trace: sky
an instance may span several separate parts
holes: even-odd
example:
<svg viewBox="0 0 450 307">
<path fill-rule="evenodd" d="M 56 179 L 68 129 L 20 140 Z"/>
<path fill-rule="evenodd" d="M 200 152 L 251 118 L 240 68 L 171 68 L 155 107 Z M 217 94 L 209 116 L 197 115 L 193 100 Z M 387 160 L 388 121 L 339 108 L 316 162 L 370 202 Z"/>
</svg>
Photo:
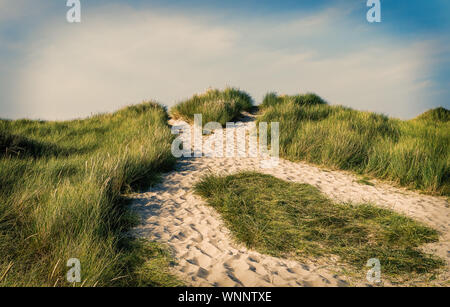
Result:
<svg viewBox="0 0 450 307">
<path fill-rule="evenodd" d="M 356 109 L 376 112 L 404 119 L 412 118 L 429 109 L 440 106 L 450 108 L 450 0 L 381 0 L 381 23 L 368 23 L 366 0 L 303 1 L 299 0 L 230 0 L 226 1 L 204 0 L 183 1 L 179 0 L 132 1 L 110 0 L 81 0 L 81 23 L 68 23 L 66 19 L 66 0 L 0 0 L 0 118 L 59 120 L 79 118 L 102 112 L 112 112 L 124 106 L 151 100 L 170 106 L 210 88 L 238 87 L 250 93 L 258 104 L 266 93 L 274 91 L 280 94 L 316 93 L 333 105 L 345 105 Z"/>
</svg>

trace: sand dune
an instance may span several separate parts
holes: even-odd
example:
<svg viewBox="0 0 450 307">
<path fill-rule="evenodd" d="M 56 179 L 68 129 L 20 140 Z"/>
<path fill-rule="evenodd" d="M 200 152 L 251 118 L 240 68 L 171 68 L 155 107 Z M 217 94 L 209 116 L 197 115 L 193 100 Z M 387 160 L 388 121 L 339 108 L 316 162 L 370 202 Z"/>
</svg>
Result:
<svg viewBox="0 0 450 307">
<path fill-rule="evenodd" d="M 229 174 L 245 170 L 252 170 L 272 175 L 284 180 L 311 184 L 317 187 L 332 199 L 338 202 L 367 202 L 397 211 L 424 222 L 438 230 L 441 234 L 439 242 L 423 247 L 428 251 L 440 256 L 450 262 L 450 208 L 446 198 L 423 195 L 374 181 L 376 186 L 363 185 L 356 182 L 357 178 L 350 173 L 339 171 L 329 171 L 304 163 L 296 163 L 280 159 L 279 164 L 276 168 L 260 168 L 260 162 L 263 157 L 251 158 L 214 158 L 202 157 L 180 159 L 176 170 L 163 175 L 162 183 L 147 192 L 133 195 L 133 208 L 142 216 L 142 224 L 135 229 L 136 235 L 167 244 L 172 250 L 177 263 L 173 271 L 188 284 L 194 286 L 328 286 L 369 285 L 364 278 L 356 280 L 341 273 L 336 259 L 314 260 L 302 263 L 296 261 L 276 258 L 249 250 L 235 242 L 216 211 L 205 204 L 201 198 L 193 194 L 193 185 L 205 173 Z M 445 284 L 449 277 L 448 270 L 438 277 L 433 283 L 439 285 Z M 244 129 L 253 118 L 249 114 L 244 125 L 234 129 Z"/>
</svg>

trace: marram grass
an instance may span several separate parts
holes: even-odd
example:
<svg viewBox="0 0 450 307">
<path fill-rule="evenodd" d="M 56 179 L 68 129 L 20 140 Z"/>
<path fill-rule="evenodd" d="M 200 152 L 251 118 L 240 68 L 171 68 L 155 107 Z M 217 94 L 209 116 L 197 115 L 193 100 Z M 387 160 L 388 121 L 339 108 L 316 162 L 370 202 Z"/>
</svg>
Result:
<svg viewBox="0 0 450 307">
<path fill-rule="evenodd" d="M 210 122 L 219 122 L 222 126 L 239 116 L 242 111 L 249 111 L 253 105 L 253 101 L 250 95 L 238 89 L 232 88 L 227 88 L 223 91 L 216 89 L 210 89 L 203 94 L 195 95 L 191 98 L 178 104 L 170 109 L 171 116 L 176 119 L 181 119 L 191 123 L 194 121 L 194 114 L 202 114 L 202 120 L 204 124 Z"/>
<path fill-rule="evenodd" d="M 127 233 L 136 223 L 136 217 L 129 212 L 124 194 L 142 188 L 157 181 L 159 172 L 170 169 L 175 161 L 170 150 L 173 137 L 167 124 L 168 116 L 164 108 L 154 103 L 143 103 L 114 113 L 94 116 L 87 119 L 59 122 L 20 120 L 0 120 L 0 286 L 71 286 L 65 280 L 66 262 L 70 257 L 82 260 L 82 286 L 177 286 L 182 284 L 168 272 L 172 259 L 165 249 L 156 243 L 130 239 Z M 437 241 L 437 232 L 414 221 L 388 211 L 368 206 L 330 206 L 331 202 L 309 185 L 292 185 L 256 174 L 243 174 L 225 178 L 208 177 L 196 187 L 197 191 L 222 213 L 238 239 L 259 250 L 275 255 L 335 253 L 355 266 L 361 266 L 365 258 L 373 255 L 381 258 L 387 270 L 393 274 L 430 272 L 441 266 L 441 260 L 417 250 L 419 244 Z M 280 121 L 280 152 L 283 157 L 292 160 L 303 160 L 333 168 L 351 170 L 361 174 L 389 180 L 430 193 L 450 195 L 450 134 L 449 111 L 443 108 L 431 110 L 413 120 L 403 121 L 368 112 L 361 112 L 338 106 L 328 106 L 318 95 L 279 96 L 271 92 L 264 99 L 260 121 Z M 224 124 L 253 106 L 252 98 L 245 92 L 232 88 L 223 91 L 210 90 L 171 108 L 172 117 L 192 122 L 195 114 L 203 114 L 203 123 L 214 121 Z M 360 235 L 373 233 L 377 241 L 366 242 Z M 299 214 L 310 214 L 311 220 L 303 220 Z M 316 209 L 307 204 L 319 204 Z"/>
<path fill-rule="evenodd" d="M 227 176 L 206 175 L 195 187 L 196 193 L 204 198 L 210 206 L 214 207 L 220 214 L 236 239 L 252 249 L 277 257 L 300 259 L 311 257 L 335 255 L 358 271 L 366 272 L 365 265 L 370 258 L 379 258 L 382 268 L 383 274 L 407 278 L 409 274 L 421 274 L 434 272 L 446 263 L 441 259 L 423 252 L 418 248 L 421 244 L 439 241 L 437 231 L 420 223 L 389 210 L 378 208 L 369 204 L 356 205 L 335 203 L 322 194 L 318 189 L 308 184 L 292 183 L 267 175 L 251 172 L 244 172 Z"/>
<path fill-rule="evenodd" d="M 449 111 L 443 108 L 429 111 L 416 119 L 405 121 L 389 118 L 383 115 L 367 112 L 363 112 L 340 106 L 331 106 L 324 104 L 323 100 L 314 95 L 281 96 L 271 93 L 265 97 L 259 121 L 280 123 L 280 156 L 295 161 L 301 160 L 331 168 L 354 171 L 357 173 L 391 181 L 403 186 L 438 195 L 450 195 L 450 122 L 448 118 Z"/>
<path fill-rule="evenodd" d="M 172 136 L 166 121 L 168 117 L 164 108 L 154 103 L 145 103 L 123 109 L 115 113 L 94 116 L 88 119 L 58 122 L 33 121 L 29 120 L 0 120 L 0 286 L 68 286 L 65 275 L 68 269 L 65 264 L 69 258 L 78 258 L 81 262 L 82 286 L 152 285 L 159 286 L 180 284 L 168 272 L 170 257 L 155 243 L 130 239 L 125 233 L 135 224 L 136 218 L 129 212 L 123 193 L 144 187 L 157 180 L 158 172 L 170 169 L 175 162 L 170 150 Z"/>
</svg>

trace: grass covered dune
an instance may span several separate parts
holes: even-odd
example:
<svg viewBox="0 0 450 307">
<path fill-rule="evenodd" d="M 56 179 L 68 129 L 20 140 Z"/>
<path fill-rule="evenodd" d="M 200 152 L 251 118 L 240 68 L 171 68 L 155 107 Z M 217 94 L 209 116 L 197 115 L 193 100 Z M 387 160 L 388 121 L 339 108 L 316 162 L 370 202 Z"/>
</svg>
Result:
<svg viewBox="0 0 450 307">
<path fill-rule="evenodd" d="M 145 188 L 158 180 L 158 174 L 173 167 L 175 160 L 171 153 L 171 143 L 174 138 L 167 123 L 168 115 L 165 108 L 153 102 L 128 107 L 111 114 L 100 114 L 86 119 L 60 122 L 21 120 L 0 120 L 0 286 L 71 286 L 66 282 L 67 260 L 74 257 L 81 260 L 82 286 L 176 286 L 182 284 L 169 273 L 170 255 L 157 243 L 129 238 L 127 233 L 137 222 L 137 218 L 127 209 L 126 193 Z M 337 254 L 350 263 L 359 266 L 371 255 L 384 259 L 393 274 L 430 272 L 441 266 L 441 261 L 416 249 L 419 244 L 437 241 L 437 235 L 434 230 L 392 212 L 364 205 L 354 207 L 335 205 L 312 186 L 286 183 L 263 175 L 246 173 L 224 178 L 208 177 L 196 186 L 197 193 L 205 197 L 222 214 L 237 238 L 251 247 L 273 255 L 300 254 Z M 443 108 L 428 111 L 414 120 L 403 121 L 368 112 L 361 112 L 338 106 L 329 106 L 318 95 L 279 96 L 270 92 L 263 101 L 259 121 L 280 122 L 280 154 L 289 160 L 304 160 L 317 164 L 374 176 L 424 191 L 448 196 L 450 192 L 450 132 L 449 111 Z M 170 109 L 172 117 L 192 122 L 195 113 L 203 114 L 203 123 L 214 121 L 222 124 L 235 119 L 241 112 L 252 109 L 253 99 L 246 93 L 233 87 L 222 90 L 209 90 Z"/>
<path fill-rule="evenodd" d="M 83 286 L 154 285 L 178 285 L 177 281 L 168 274 L 169 257 L 156 243 L 129 240 L 124 234 L 136 223 L 136 218 L 127 211 L 123 193 L 147 186 L 156 180 L 158 172 L 171 168 L 175 161 L 170 150 L 172 136 L 167 123 L 168 116 L 164 108 L 150 102 L 126 108 L 112 114 L 97 115 L 87 119 L 61 122 L 52 122 L 21 120 L 14 121 L 0 120 L 0 286 L 68 286 L 65 275 L 68 269 L 65 264 L 69 258 L 80 258 L 82 282 Z"/>
<path fill-rule="evenodd" d="M 450 130 L 449 111 L 443 108 L 431 110 L 413 120 L 404 121 L 369 112 L 363 112 L 340 106 L 329 106 L 317 95 L 311 94 L 292 96 L 279 96 L 273 93 L 268 93 L 261 106 L 262 114 L 258 121 L 271 122 L 280 122 L 280 156 L 294 161 L 303 160 L 316 164 L 343 170 L 349 170 L 392 181 L 406 187 L 418 189 L 428 193 L 450 196 Z"/>
<path fill-rule="evenodd" d="M 178 104 L 170 109 L 171 116 L 175 119 L 181 119 L 186 121 L 189 123 L 193 123 L 194 119 L 194 114 L 202 114 L 202 119 L 204 124 L 210 122 L 218 122 L 224 126 L 228 122 L 239 116 L 242 111 L 249 111 L 253 105 L 253 100 L 250 95 L 245 92 L 235 88 L 227 88 L 222 91 L 217 89 L 208 89 L 204 94 L 195 95 L 191 98 Z"/>
<path fill-rule="evenodd" d="M 341 260 L 353 266 L 357 272 L 365 272 L 364 267 L 369 259 L 376 258 L 380 260 L 384 273 L 399 277 L 410 277 L 410 273 L 417 274 L 430 273 L 446 264 L 440 258 L 422 252 L 417 247 L 421 244 L 438 241 L 438 235 L 436 230 L 389 210 L 383 209 L 367 204 L 356 205 L 335 203 L 321 193 L 318 189 L 311 185 L 287 182 L 268 175 L 251 172 L 244 172 L 233 175 L 225 176 L 207 175 L 195 187 L 196 193 L 206 199 L 208 203 L 219 212 L 236 239 L 250 248 L 273 256 L 303 259 L 309 256 L 321 256 L 338 255 Z"/>
</svg>

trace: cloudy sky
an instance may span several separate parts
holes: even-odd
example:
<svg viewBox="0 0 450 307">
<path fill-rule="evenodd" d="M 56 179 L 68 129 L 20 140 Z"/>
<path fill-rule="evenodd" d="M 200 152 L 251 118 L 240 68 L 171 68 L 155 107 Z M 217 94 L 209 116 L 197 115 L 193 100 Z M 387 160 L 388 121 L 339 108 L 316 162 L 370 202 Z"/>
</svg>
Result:
<svg viewBox="0 0 450 307">
<path fill-rule="evenodd" d="M 314 91 L 332 104 L 340 104 L 363 110 L 369 110 L 407 119 L 435 106 L 450 107 L 450 0 L 381 0 L 382 22 L 370 24 L 366 19 L 366 0 L 305 1 L 297 0 L 231 0 L 225 1 L 203 0 L 186 1 L 166 0 L 155 1 L 81 0 L 81 24 L 71 24 L 66 21 L 66 0 L 0 0 L 0 118 L 68 119 L 86 116 L 94 113 L 114 111 L 120 107 L 152 99 L 169 106 L 210 87 L 234 86 L 246 90 L 259 102 L 267 91 L 290 94 Z"/>
</svg>

